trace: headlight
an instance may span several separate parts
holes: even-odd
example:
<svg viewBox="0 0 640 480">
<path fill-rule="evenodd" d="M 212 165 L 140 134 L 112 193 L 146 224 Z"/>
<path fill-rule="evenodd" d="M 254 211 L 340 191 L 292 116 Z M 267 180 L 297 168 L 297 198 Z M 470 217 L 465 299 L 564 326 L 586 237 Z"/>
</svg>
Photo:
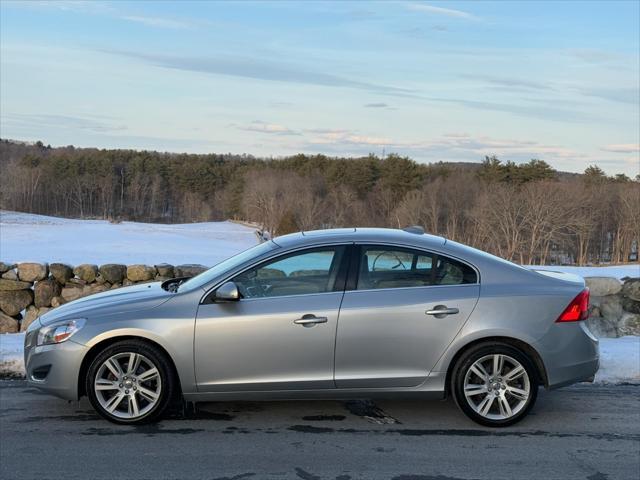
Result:
<svg viewBox="0 0 640 480">
<path fill-rule="evenodd" d="M 45 326 L 40 329 L 37 340 L 37 345 L 43 345 L 60 343 L 65 341 L 68 339 L 83 327 L 85 323 L 85 319 L 74 319 L 60 322 Z"/>
</svg>

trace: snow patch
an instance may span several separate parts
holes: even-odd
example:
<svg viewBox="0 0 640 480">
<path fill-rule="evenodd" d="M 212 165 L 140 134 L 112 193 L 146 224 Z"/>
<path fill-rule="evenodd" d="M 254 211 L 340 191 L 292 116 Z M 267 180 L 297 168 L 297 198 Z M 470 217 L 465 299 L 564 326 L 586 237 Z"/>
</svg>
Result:
<svg viewBox="0 0 640 480">
<path fill-rule="evenodd" d="M 158 264 L 164 262 L 176 265 L 194 263 L 212 266 L 229 257 L 259 243 L 254 228 L 228 221 L 185 224 L 159 224 L 132 222 L 112 223 L 105 220 L 89 220 L 69 219 L 16 212 L 0 211 L 0 224 L 2 248 L 2 260 L 8 262 L 61 262 L 73 265 L 88 263 Z"/>
<path fill-rule="evenodd" d="M 596 375 L 596 383 L 640 383 L 640 336 L 627 336 L 618 338 L 603 338 L 599 339 L 600 353 L 600 368 Z"/>
<path fill-rule="evenodd" d="M 18 333 L 16 334 L 0 334 L 0 378 L 23 378 L 25 374 L 24 358 L 23 351 L 25 333 Z"/>
</svg>

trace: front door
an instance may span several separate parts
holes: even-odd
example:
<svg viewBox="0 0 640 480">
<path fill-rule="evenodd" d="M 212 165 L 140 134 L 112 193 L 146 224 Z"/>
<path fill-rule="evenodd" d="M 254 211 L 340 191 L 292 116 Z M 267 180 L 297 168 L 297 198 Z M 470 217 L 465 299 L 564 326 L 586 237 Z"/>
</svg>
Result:
<svg viewBox="0 0 640 480">
<path fill-rule="evenodd" d="M 357 284 L 345 293 L 341 308 L 336 342 L 335 379 L 338 388 L 362 388 L 413 387 L 422 383 L 461 328 L 477 303 L 479 292 L 478 278 L 474 269 L 459 261 L 427 252 L 400 247 L 377 245 L 361 245 L 358 250 Z"/>
<path fill-rule="evenodd" d="M 241 295 L 240 301 L 228 303 L 203 303 L 198 309 L 195 332 L 195 367 L 198 390 L 202 392 L 285 390 L 334 388 L 333 373 L 336 329 L 339 310 L 344 292 L 344 278 L 346 271 L 346 246 L 330 246 L 303 250 L 283 255 L 246 270 L 233 278 Z"/>
</svg>

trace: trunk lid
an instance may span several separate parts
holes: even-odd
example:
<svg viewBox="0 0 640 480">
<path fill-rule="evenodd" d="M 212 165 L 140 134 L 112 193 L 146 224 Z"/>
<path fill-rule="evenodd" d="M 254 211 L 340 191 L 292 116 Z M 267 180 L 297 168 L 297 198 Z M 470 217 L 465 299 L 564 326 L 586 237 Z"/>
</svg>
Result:
<svg viewBox="0 0 640 480">
<path fill-rule="evenodd" d="M 557 271 L 550 270 L 546 270 L 530 269 L 537 273 L 553 279 L 565 281 L 578 284 L 584 286 L 585 284 L 584 279 L 577 275 L 569 273 Z"/>
</svg>

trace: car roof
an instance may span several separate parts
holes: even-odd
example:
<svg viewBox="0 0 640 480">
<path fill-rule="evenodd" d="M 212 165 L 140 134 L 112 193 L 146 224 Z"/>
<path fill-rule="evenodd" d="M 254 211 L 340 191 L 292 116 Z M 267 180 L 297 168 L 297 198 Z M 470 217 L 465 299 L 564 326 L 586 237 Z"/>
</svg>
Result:
<svg viewBox="0 0 640 480">
<path fill-rule="evenodd" d="M 394 243 L 436 248 L 443 246 L 446 242 L 445 238 L 424 233 L 413 227 L 405 230 L 382 228 L 341 228 L 298 232 L 274 238 L 274 243 L 285 248 L 307 245 L 318 244 L 329 242 L 333 243 L 342 242 L 369 242 Z"/>
</svg>

